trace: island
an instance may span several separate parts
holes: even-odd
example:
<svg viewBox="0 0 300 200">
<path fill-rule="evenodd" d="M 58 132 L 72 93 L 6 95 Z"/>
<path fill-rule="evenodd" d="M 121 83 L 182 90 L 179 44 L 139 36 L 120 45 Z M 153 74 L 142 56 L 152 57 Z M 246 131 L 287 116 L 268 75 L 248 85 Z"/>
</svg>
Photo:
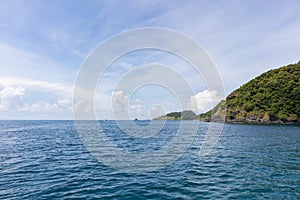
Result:
<svg viewBox="0 0 300 200">
<path fill-rule="evenodd" d="M 157 120 L 199 120 L 209 122 L 249 123 L 282 124 L 291 124 L 300 123 L 300 62 L 284 66 L 277 69 L 273 69 L 266 72 L 251 80 L 232 92 L 223 100 L 217 104 L 214 108 L 207 112 L 197 115 L 193 111 L 187 110 L 180 112 L 173 112 L 154 119 Z"/>
</svg>

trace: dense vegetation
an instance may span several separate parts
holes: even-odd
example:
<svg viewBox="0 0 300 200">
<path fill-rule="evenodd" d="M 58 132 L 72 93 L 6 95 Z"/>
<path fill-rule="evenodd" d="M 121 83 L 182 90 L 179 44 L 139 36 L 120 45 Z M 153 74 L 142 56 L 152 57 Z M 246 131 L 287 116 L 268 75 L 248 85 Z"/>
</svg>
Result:
<svg viewBox="0 0 300 200">
<path fill-rule="evenodd" d="M 282 122 L 296 122 L 300 116 L 300 62 L 269 71 L 262 74 L 254 79 L 243 85 L 238 89 L 232 92 L 226 99 L 227 106 L 226 119 L 228 121 L 240 121 L 275 122 L 273 121 Z"/>
<path fill-rule="evenodd" d="M 226 113 L 226 102 L 227 101 L 223 100 L 218 104 L 211 110 L 205 113 L 198 115 L 198 119 L 202 121 L 214 121 L 223 122 L 225 121 Z"/>
<path fill-rule="evenodd" d="M 197 118 L 196 114 L 193 111 L 189 110 L 185 110 L 187 111 L 177 112 L 173 112 L 169 113 L 166 115 L 156 118 L 158 120 L 192 120 L 197 119 Z"/>
<path fill-rule="evenodd" d="M 265 123 L 300 123 L 300 61 L 296 64 L 293 64 L 276 69 L 274 69 L 264 73 L 243 85 L 238 89 L 229 94 L 226 99 L 222 101 L 211 110 L 197 116 L 192 111 L 174 112 L 158 118 L 156 119 L 171 119 L 175 120 L 186 119 L 198 119 L 204 121 L 225 121 L 230 122 Z"/>
</svg>

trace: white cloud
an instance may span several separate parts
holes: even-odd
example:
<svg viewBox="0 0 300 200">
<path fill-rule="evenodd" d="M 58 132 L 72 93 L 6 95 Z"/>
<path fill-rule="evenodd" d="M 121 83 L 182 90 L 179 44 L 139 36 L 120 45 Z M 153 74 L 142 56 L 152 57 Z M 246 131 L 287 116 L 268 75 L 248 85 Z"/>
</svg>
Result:
<svg viewBox="0 0 300 200">
<path fill-rule="evenodd" d="M 151 119 L 161 116 L 164 116 L 166 113 L 162 106 L 158 105 L 153 105 L 150 111 L 149 116 Z"/>
<path fill-rule="evenodd" d="M 71 113 L 72 107 L 71 109 L 72 88 L 59 83 L 54 83 L 42 81 L 38 81 L 25 79 L 21 79 L 9 77 L 2 77 L 0 80 L 0 111 L 17 111 L 22 112 L 45 113 L 49 112 L 53 113 L 58 112 L 67 112 Z M 32 93 L 33 91 L 37 93 L 36 96 L 41 96 L 40 98 L 32 97 Z M 48 95 L 47 96 L 45 101 L 44 93 Z M 49 100 L 47 101 L 47 97 Z"/>
<path fill-rule="evenodd" d="M 59 106 L 58 103 L 41 102 L 36 102 L 38 103 L 28 104 L 24 104 L 24 106 L 21 111 L 38 112 L 50 112 L 52 113 L 59 112 L 63 111 L 62 107 Z"/>
<path fill-rule="evenodd" d="M 20 87 L 16 87 L 8 86 L 10 87 L 6 87 L 0 91 L 0 110 L 17 110 L 23 107 L 23 103 L 22 100 L 25 93 L 25 88 Z"/>
<path fill-rule="evenodd" d="M 116 91 L 112 92 L 112 110 L 115 118 L 118 119 L 128 119 L 129 117 L 128 108 L 129 100 L 128 96 L 125 95 L 123 91 Z"/>
<path fill-rule="evenodd" d="M 34 88 L 40 88 L 47 91 L 50 91 L 67 95 L 68 96 L 70 96 L 73 92 L 73 90 L 71 86 L 67 86 L 63 84 L 58 83 L 54 83 L 50 82 L 33 80 L 19 78 L 7 77 L 0 77 L 0 86 L 5 87 L 9 87 L 13 86 L 15 87 Z"/>
<path fill-rule="evenodd" d="M 3 111 L 16 111 L 37 112 L 54 112 L 71 111 L 71 100 L 69 99 L 61 99 L 56 102 L 51 102 L 39 101 L 32 103 L 30 103 L 24 102 L 24 98 L 26 89 L 22 87 L 19 87 L 10 86 L 6 87 L 0 91 L 0 110 Z"/>
<path fill-rule="evenodd" d="M 129 108 L 135 112 L 131 114 L 134 114 L 135 116 L 138 115 L 142 115 L 143 114 L 143 110 L 144 106 L 140 104 L 136 104 L 134 105 L 130 105 Z"/>
<path fill-rule="evenodd" d="M 71 105 L 71 100 L 69 99 L 60 99 L 59 101 L 58 99 L 58 104 L 62 106 L 67 106 Z"/>
<path fill-rule="evenodd" d="M 207 111 L 211 109 L 218 103 L 222 100 L 222 97 L 218 96 L 217 91 L 213 91 L 205 90 L 201 92 L 199 92 L 195 95 L 191 97 L 190 102 L 190 109 L 196 112 L 197 113 L 202 113 Z"/>
<path fill-rule="evenodd" d="M 127 119 L 144 118 L 149 115 L 145 113 L 145 103 L 143 100 L 139 99 L 133 99 L 133 101 L 130 101 L 130 97 L 126 95 L 123 91 L 116 91 L 112 92 L 112 111 L 115 119 Z"/>
<path fill-rule="evenodd" d="M 25 109 L 34 111 L 41 110 L 56 110 L 69 108 L 72 101 L 72 87 L 60 83 L 65 82 L 71 85 L 76 76 L 76 66 L 80 66 L 83 57 L 97 44 L 108 37 L 121 31 L 137 27 L 160 27 L 174 29 L 186 34 L 204 46 L 217 63 L 225 84 L 227 93 L 235 88 L 272 67 L 279 67 L 286 64 L 298 61 L 300 25 L 298 16 L 299 10 L 299 2 L 290 2 L 280 1 L 276 3 L 268 2 L 263 3 L 238 1 L 225 2 L 195 1 L 172 3 L 168 1 L 138 1 L 133 4 L 121 5 L 117 2 L 85 3 L 86 7 L 93 7 L 86 16 L 80 6 L 74 7 L 76 12 L 65 12 L 70 4 L 32 4 L 28 3 L 14 4 L 7 2 L 1 4 L 2 21 L 0 25 L 0 66 L 1 76 L 22 77 L 26 79 L 0 77 L 0 89 L 1 95 L 0 110 Z M 145 58 L 141 56 L 133 56 L 128 62 L 118 63 L 115 76 L 108 74 L 106 83 L 102 92 L 95 94 L 95 108 L 100 112 L 111 113 L 112 96 L 108 95 L 124 72 L 130 71 L 138 59 Z M 204 90 L 204 81 L 186 67 L 172 57 L 164 57 L 160 60 L 155 53 L 154 61 L 174 67 L 185 80 L 197 91 Z M 213 98 L 218 99 L 216 93 L 203 91 L 191 97 L 191 107 L 199 112 L 209 109 L 215 105 L 219 100 L 209 100 Z M 126 90 L 139 79 L 143 79 L 149 73 L 144 73 L 145 76 L 136 76 L 116 90 L 125 91 L 115 96 L 116 110 L 124 109 L 124 105 L 128 105 L 128 98 Z M 135 110 L 139 113 L 142 109 L 142 102 L 134 102 L 129 107 L 130 111 Z M 166 110 L 177 110 L 176 106 L 170 105 L 166 97 L 162 96 L 158 101 L 162 102 L 167 101 L 170 107 Z M 143 59 L 140 64 L 145 64 L 152 59 Z M 59 11 L 53 17 L 50 9 Z M 188 94 L 185 102 L 189 102 L 191 94 Z M 31 94 L 32 89 L 36 92 L 35 96 Z M 152 98 L 147 101 L 157 103 Z M 83 101 L 82 106 L 88 106 Z M 202 25 L 195 26 L 195 22 Z M 162 79 L 169 79 L 167 75 Z M 164 73 L 157 71 L 159 75 Z M 51 21 L 48 16 L 52 16 Z"/>
</svg>

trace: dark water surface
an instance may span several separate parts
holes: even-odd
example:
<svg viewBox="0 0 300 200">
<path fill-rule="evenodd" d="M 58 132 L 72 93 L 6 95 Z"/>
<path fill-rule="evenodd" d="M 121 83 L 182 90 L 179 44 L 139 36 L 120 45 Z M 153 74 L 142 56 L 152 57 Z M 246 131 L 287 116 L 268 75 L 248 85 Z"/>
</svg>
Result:
<svg viewBox="0 0 300 200">
<path fill-rule="evenodd" d="M 260 125 L 245 125 L 225 124 L 222 134 L 211 155 L 205 158 L 199 158 L 199 151 L 204 132 L 208 128 L 208 123 L 200 123 L 197 135 L 192 145 L 181 158 L 164 168 L 160 170 L 143 174 L 132 174 L 119 172 L 100 163 L 87 152 L 75 130 L 73 121 L 0 121 L 0 199 L 63 199 L 78 198 L 91 199 L 95 198 L 108 199 L 256 199 L 300 199 L 300 126 Z M 174 137 L 175 130 L 179 122 L 169 121 L 161 133 L 149 140 L 130 140 L 124 136 L 113 121 L 99 122 L 110 134 L 109 139 L 114 140 L 122 148 L 126 144 L 130 148 L 137 151 L 141 148 L 156 149 L 167 143 L 170 137 Z M 142 124 L 149 122 L 138 122 Z"/>
</svg>

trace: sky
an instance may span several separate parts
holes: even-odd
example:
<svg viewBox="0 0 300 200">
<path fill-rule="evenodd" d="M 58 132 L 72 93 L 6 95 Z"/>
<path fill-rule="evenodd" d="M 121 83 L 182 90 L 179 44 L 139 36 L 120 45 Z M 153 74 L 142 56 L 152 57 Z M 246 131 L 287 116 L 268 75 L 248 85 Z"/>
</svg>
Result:
<svg viewBox="0 0 300 200">
<path fill-rule="evenodd" d="M 98 1 L 68 0 L 64 1 L 52 0 L 12 0 L 8 1 L 0 0 L 0 119 L 73 119 L 73 97 L 73 93 L 77 76 L 86 58 L 99 44 L 115 35 L 132 29 L 150 27 L 164 28 L 176 31 L 189 37 L 199 44 L 207 53 L 214 62 L 224 85 L 225 95 L 263 72 L 299 61 L 300 43 L 300 2 L 285 0 L 250 1 L 238 0 L 200 0 L 190 1 L 168 0 L 160 1 L 150 0 L 134 1 L 118 0 Z M 112 119 L 116 116 L 126 119 L 121 112 L 128 112 L 131 119 L 149 119 L 167 112 L 191 109 L 198 113 L 207 111 L 223 98 L 221 94 L 206 87 L 204 78 L 193 72 L 193 68 L 183 60 L 169 53 L 153 50 L 142 50 L 122 56 L 110 65 L 104 75 L 100 77 L 95 95 L 95 111 L 99 119 Z M 158 63 L 168 67 L 177 72 L 192 86 L 194 94 L 187 94 L 188 103 L 184 105 L 179 104 L 175 94 L 167 86 L 156 84 L 140 85 L 132 93 L 128 93 L 121 83 L 124 77 L 129 77 L 130 83 L 139 82 L 136 78 L 140 72 L 142 78 L 150 72 L 139 71 L 144 64 Z M 157 70 L 151 70 L 153 76 L 168 77 Z"/>
</svg>

